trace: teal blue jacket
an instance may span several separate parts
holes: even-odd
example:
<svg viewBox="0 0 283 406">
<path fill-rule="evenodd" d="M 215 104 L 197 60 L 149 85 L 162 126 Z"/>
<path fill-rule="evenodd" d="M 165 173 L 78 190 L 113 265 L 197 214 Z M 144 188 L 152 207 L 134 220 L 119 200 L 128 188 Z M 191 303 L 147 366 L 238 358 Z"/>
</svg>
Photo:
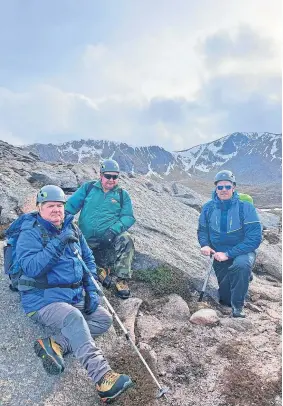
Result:
<svg viewBox="0 0 283 406">
<path fill-rule="evenodd" d="M 79 226 L 86 240 L 94 238 L 99 240 L 108 228 L 117 235 L 129 229 L 135 222 L 131 200 L 127 191 L 123 189 L 123 203 L 121 208 L 121 199 L 119 191 L 120 187 L 116 186 L 111 190 L 105 193 L 102 188 L 101 181 L 97 181 L 87 196 L 88 188 L 91 182 L 87 182 L 82 185 L 68 200 L 65 207 L 66 211 L 72 214 L 77 214 L 80 210 L 79 222 Z"/>
</svg>

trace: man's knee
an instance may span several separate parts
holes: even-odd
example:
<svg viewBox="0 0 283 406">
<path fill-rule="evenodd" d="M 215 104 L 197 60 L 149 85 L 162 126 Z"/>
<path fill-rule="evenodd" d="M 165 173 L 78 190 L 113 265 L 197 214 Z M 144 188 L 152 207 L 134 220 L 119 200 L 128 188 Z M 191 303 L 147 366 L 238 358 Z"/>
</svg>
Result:
<svg viewBox="0 0 283 406">
<path fill-rule="evenodd" d="M 246 255 L 240 255 L 235 258 L 231 267 L 229 268 L 231 269 L 247 271 L 251 271 L 254 264 L 254 257 L 248 254 L 244 254 Z"/>
<path fill-rule="evenodd" d="M 81 326 L 85 323 L 84 318 L 81 312 L 81 311 L 74 307 L 73 307 L 71 311 L 69 313 L 65 318 L 63 323 L 63 327 L 72 327 L 77 326 L 79 329 L 79 326 Z"/>
<path fill-rule="evenodd" d="M 98 306 L 97 310 L 89 316 L 88 315 L 87 322 L 91 333 L 93 337 L 98 336 L 108 331 L 111 326 L 113 322 L 113 319 L 111 315 L 106 309 L 101 306 Z"/>
<path fill-rule="evenodd" d="M 134 250 L 134 241 L 130 234 L 128 232 L 124 232 L 117 236 L 115 243 L 115 248 L 122 248 L 126 251 L 128 252 L 132 250 Z"/>
</svg>

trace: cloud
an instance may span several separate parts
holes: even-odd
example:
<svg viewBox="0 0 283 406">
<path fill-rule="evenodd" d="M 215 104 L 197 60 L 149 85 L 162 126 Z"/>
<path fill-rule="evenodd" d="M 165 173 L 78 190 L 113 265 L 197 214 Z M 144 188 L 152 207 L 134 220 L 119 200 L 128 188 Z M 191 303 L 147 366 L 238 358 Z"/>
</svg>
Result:
<svg viewBox="0 0 283 406">
<path fill-rule="evenodd" d="M 108 139 L 138 145 L 158 144 L 170 150 L 182 149 L 217 138 L 234 131 L 270 131 L 279 132 L 281 128 L 280 54 L 276 5 L 267 5 L 261 0 L 245 2 L 237 1 L 224 2 L 216 0 L 210 14 L 206 11 L 210 2 L 203 0 L 189 2 L 178 0 L 174 2 L 157 0 L 153 3 L 145 0 L 134 7 L 125 0 L 109 11 L 106 6 L 94 6 L 94 2 L 86 0 L 84 9 L 64 0 L 59 3 L 52 0 L 41 9 L 37 6 L 20 12 L 17 0 L 10 0 L 10 19 L 0 16 L 0 24 L 10 30 L 10 36 L 0 36 L 0 51 L 5 62 L 0 71 L 3 86 L 0 90 L 0 137 L 14 143 L 59 142 L 83 138 Z M 16 28 L 12 15 L 18 20 L 22 18 L 21 24 Z M 226 19 L 219 18 L 229 9 Z M 270 37 L 265 36 L 262 32 L 269 32 Z M 31 22 L 29 12 L 33 18 Z"/>
<path fill-rule="evenodd" d="M 201 45 L 202 51 L 206 58 L 206 64 L 212 64 L 220 63 L 227 59 L 235 59 L 240 60 L 244 58 L 247 58 L 251 60 L 261 61 L 267 58 L 272 58 L 276 54 L 276 50 L 274 42 L 271 38 L 265 37 L 260 34 L 249 26 L 247 25 L 241 25 L 235 29 L 218 31 L 212 35 L 207 37 Z"/>
</svg>

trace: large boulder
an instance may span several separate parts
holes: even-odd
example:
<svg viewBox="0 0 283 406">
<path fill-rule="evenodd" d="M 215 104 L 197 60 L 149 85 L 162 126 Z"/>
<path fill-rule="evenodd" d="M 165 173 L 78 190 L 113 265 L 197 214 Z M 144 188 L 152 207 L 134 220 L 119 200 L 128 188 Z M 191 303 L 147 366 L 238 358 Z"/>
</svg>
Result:
<svg viewBox="0 0 283 406">
<path fill-rule="evenodd" d="M 257 251 L 257 258 L 255 268 L 255 272 L 266 273 L 275 277 L 276 278 L 281 280 L 282 276 L 282 249 L 281 242 L 276 244 L 271 244 L 268 240 L 264 239 Z"/>
</svg>

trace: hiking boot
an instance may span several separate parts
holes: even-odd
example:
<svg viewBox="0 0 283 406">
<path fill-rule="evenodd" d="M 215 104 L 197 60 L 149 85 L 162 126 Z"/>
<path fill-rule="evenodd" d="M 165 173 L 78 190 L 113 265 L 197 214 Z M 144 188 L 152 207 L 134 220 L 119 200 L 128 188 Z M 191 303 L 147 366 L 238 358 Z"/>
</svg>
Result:
<svg viewBox="0 0 283 406">
<path fill-rule="evenodd" d="M 61 373 L 64 371 L 65 365 L 62 355 L 62 351 L 60 346 L 56 342 L 50 338 L 43 339 L 37 339 L 34 344 L 34 348 L 35 352 L 42 360 L 43 366 L 47 373 L 51 375 L 56 375 Z"/>
<path fill-rule="evenodd" d="M 122 299 L 126 299 L 130 297 L 130 291 L 128 285 L 126 281 L 121 279 L 118 279 L 116 285 L 116 295 Z"/>
<path fill-rule="evenodd" d="M 131 386 L 134 385 L 130 377 L 126 375 L 113 372 L 114 371 L 110 370 L 97 382 L 96 387 L 98 394 L 102 401 L 106 403 L 110 403 Z"/>
<path fill-rule="evenodd" d="M 244 312 L 243 308 L 233 308 L 232 312 L 232 316 L 236 318 L 244 318 L 246 317 Z"/>
<path fill-rule="evenodd" d="M 110 272 L 110 268 L 107 269 L 103 268 L 98 268 L 98 276 L 100 283 L 101 281 L 102 286 L 108 289 L 110 288 L 112 279 L 111 280 Z"/>
<path fill-rule="evenodd" d="M 227 302 L 221 299 L 219 299 L 219 303 L 221 306 L 230 307 L 231 308 L 232 307 L 231 303 L 227 303 Z"/>
</svg>

